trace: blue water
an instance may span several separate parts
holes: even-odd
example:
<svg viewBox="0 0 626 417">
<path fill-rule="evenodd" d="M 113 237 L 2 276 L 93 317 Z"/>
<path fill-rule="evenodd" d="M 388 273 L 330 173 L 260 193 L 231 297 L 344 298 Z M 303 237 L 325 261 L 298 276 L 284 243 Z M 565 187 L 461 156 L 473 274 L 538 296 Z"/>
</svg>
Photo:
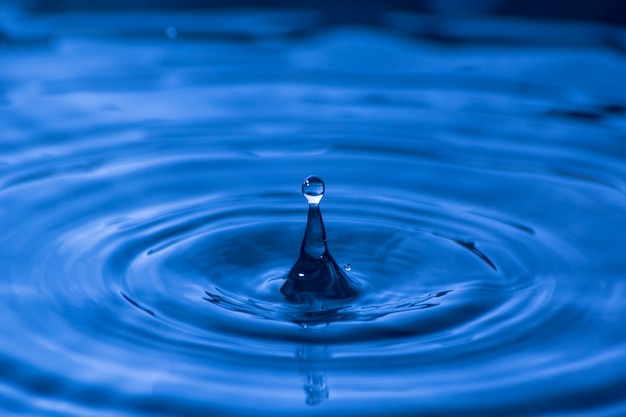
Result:
<svg viewBox="0 0 626 417">
<path fill-rule="evenodd" d="M 0 266 L 0 410 L 2 415 L 49 416 L 313 415 L 328 416 L 626 416 L 626 233 L 626 60 L 623 32 L 613 28 L 525 22 L 456 22 L 450 42 L 414 36 L 419 17 L 397 16 L 387 29 L 355 27 L 315 28 L 308 13 L 69 15 L 22 16 L 5 9 L 0 15 Z M 327 183 L 322 208 L 330 252 L 357 288 L 357 297 L 307 306 L 286 301 L 280 289 L 298 256 L 307 218 L 307 204 L 299 190 L 303 178 L 316 173 Z"/>
</svg>

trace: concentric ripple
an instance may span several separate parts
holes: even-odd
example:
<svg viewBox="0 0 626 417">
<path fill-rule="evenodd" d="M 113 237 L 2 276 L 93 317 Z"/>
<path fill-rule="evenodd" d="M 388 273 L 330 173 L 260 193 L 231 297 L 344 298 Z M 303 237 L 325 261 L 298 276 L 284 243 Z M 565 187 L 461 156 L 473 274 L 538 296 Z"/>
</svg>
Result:
<svg viewBox="0 0 626 417">
<path fill-rule="evenodd" d="M 104 415 L 291 415 L 307 412 L 327 415 L 560 415 L 618 416 L 626 412 L 626 378 L 623 233 L 626 228 L 626 169 L 623 114 L 613 113 L 600 121 L 563 120 L 553 108 L 575 101 L 591 107 L 626 99 L 623 85 L 609 93 L 594 81 L 565 86 L 555 73 L 564 61 L 595 60 L 608 72 L 626 73 L 626 61 L 598 47 L 584 52 L 556 49 L 547 57 L 541 48 L 501 46 L 489 52 L 469 45 L 454 50 L 375 31 L 337 30 L 300 38 L 242 43 L 212 39 L 99 39 L 58 35 L 49 46 L 33 44 L 0 53 L 0 61 L 31 69 L 27 76 L 0 64 L 1 121 L 7 138 L 0 159 L 0 311 L 4 336 L 0 342 L 0 410 L 15 414 L 63 416 Z M 286 302 L 279 290 L 298 255 L 308 209 L 298 186 L 308 173 L 323 176 L 327 189 L 322 207 L 330 250 L 359 290 L 356 299 L 302 305 Z M 504 77 L 491 74 L 490 59 L 502 53 L 518 57 Z M 353 50 L 363 66 L 353 68 L 341 57 Z M 382 52 L 402 66 L 376 65 Z M 38 68 L 52 56 L 62 72 Z M 420 61 L 437 62 L 436 72 L 425 72 Z M 460 71 L 470 61 L 474 72 Z"/>
</svg>

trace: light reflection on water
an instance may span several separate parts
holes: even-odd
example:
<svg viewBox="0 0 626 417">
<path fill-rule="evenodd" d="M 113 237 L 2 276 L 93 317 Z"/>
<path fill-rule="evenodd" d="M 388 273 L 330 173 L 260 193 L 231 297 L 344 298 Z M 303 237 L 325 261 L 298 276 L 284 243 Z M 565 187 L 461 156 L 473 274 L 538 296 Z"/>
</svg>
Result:
<svg viewBox="0 0 626 417">
<path fill-rule="evenodd" d="M 626 59 L 592 38 L 580 45 L 492 42 L 438 43 L 380 29 L 340 28 L 315 31 L 310 13 L 128 16 L 62 15 L 5 20 L 0 58 L 0 272 L 0 410 L 28 415 L 190 415 L 211 413 L 292 415 L 303 411 L 328 415 L 561 415 L 617 416 L 626 413 L 625 393 L 623 232 L 626 228 L 625 143 Z M 312 172 L 325 178 L 327 189 L 323 207 L 329 246 L 336 260 L 359 285 L 359 297 L 344 304 L 320 305 L 312 321 L 310 312 L 285 301 L 279 289 L 297 257 L 306 218 L 299 182 Z"/>
</svg>

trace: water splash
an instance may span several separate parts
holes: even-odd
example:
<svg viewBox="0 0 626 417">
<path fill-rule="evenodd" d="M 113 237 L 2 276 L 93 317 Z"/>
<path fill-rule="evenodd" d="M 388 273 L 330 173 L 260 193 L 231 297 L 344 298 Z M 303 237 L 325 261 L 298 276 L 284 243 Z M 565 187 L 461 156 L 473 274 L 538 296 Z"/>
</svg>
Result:
<svg viewBox="0 0 626 417">
<path fill-rule="evenodd" d="M 299 257 L 291 269 L 284 284 L 280 290 L 287 301 L 295 303 L 305 303 L 313 300 L 348 299 L 356 296 L 357 292 L 352 288 L 350 279 L 334 260 L 327 247 L 326 235 L 319 204 L 325 192 L 325 185 L 322 179 L 316 176 L 309 176 L 302 182 L 302 192 L 309 205 L 307 224 L 301 248 Z"/>
</svg>

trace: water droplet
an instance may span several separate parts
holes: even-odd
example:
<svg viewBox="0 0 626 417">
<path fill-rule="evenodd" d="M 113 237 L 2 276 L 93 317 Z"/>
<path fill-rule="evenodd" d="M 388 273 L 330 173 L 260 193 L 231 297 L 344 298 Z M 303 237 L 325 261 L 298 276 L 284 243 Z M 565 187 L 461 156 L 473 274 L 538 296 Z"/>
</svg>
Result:
<svg viewBox="0 0 626 417">
<path fill-rule="evenodd" d="M 312 175 L 308 177 L 303 181 L 302 186 L 302 192 L 304 196 L 307 200 L 309 204 L 319 204 L 324 195 L 325 187 L 323 180 L 321 178 Z"/>
<path fill-rule="evenodd" d="M 166 30 L 166 36 L 167 34 L 168 38 L 173 39 L 177 38 L 177 30 L 175 27 L 171 26 L 168 26 Z"/>
<path fill-rule="evenodd" d="M 344 265 L 344 269 L 347 271 L 351 271 L 352 269 L 352 268 L 351 264 L 348 263 Z"/>
</svg>

